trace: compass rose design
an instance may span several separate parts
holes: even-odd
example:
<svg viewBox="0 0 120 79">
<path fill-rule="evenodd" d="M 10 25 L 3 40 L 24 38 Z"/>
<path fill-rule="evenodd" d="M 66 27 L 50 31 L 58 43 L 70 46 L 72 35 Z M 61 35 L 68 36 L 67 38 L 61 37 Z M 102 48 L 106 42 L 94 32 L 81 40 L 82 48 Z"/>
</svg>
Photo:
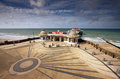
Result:
<svg viewBox="0 0 120 79">
<path fill-rule="evenodd" d="M 30 45 L 28 49 L 28 52 L 26 53 L 26 57 L 23 56 L 22 53 L 21 53 L 16 49 L 15 49 L 17 54 L 22 58 L 18 60 L 18 61 L 11 65 L 11 67 L 9 69 L 9 73 L 12 74 L 17 75 L 21 75 L 26 74 L 33 71 L 34 70 L 42 74 L 48 78 L 51 79 L 53 79 L 53 75 L 52 77 L 49 73 L 49 71 L 52 71 L 66 74 L 71 75 L 78 77 L 87 78 L 95 79 L 99 79 L 100 78 L 89 75 L 81 74 L 83 72 L 89 74 L 87 73 L 97 74 L 98 72 L 88 68 L 91 68 L 85 63 L 83 62 L 85 61 L 80 60 L 80 58 L 75 55 L 77 54 L 72 53 L 69 48 L 70 47 L 63 47 L 49 48 L 41 47 L 42 45 L 41 43 L 37 43 L 39 44 Z M 47 73 L 46 71 L 47 69 Z M 78 73 L 75 73 L 76 72 Z"/>
</svg>

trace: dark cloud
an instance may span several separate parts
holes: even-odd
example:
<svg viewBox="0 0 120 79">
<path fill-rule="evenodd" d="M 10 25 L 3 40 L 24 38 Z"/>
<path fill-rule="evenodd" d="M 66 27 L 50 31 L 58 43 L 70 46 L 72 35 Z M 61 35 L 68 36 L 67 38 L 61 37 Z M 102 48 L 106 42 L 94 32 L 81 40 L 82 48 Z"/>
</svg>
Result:
<svg viewBox="0 0 120 79">
<path fill-rule="evenodd" d="M 16 8 L 32 8 L 30 5 L 29 7 L 30 3 L 29 5 L 29 0 L 1 0 L 0 2 L 7 6 L 13 7 Z"/>
<path fill-rule="evenodd" d="M 46 16 L 51 16 L 48 18 L 54 18 L 56 23 L 54 24 L 59 24 L 59 22 L 65 24 L 65 25 L 69 24 L 73 26 L 73 25 L 77 24 L 78 25 L 86 25 L 83 23 L 90 24 L 94 24 L 95 28 L 98 25 L 95 26 L 94 22 L 96 23 L 106 23 L 105 25 L 107 26 L 108 23 L 108 27 L 111 24 L 118 26 L 119 26 L 120 16 L 120 0 L 0 0 L 0 17 L 2 18 L 1 20 L 0 18 L 1 22 L 5 20 L 9 20 L 9 19 L 13 18 L 13 21 L 19 21 L 20 17 L 17 16 L 23 16 L 30 15 L 25 18 L 26 17 L 21 17 L 23 18 L 21 19 L 31 18 L 32 20 L 33 16 L 37 17 L 42 17 L 42 19 L 40 18 L 38 19 L 41 20 Z M 61 17 L 67 17 L 63 20 L 65 21 L 59 20 L 58 16 Z M 15 22 L 12 24 L 16 24 L 20 22 Z M 8 24 L 10 23 L 5 21 L 7 25 Z M 32 21 L 27 20 L 28 22 L 28 23 Z M 39 20 L 38 24 L 41 22 Z M 49 19 L 47 21 L 51 19 L 46 18 Z M 75 19 L 76 17 L 77 19 L 77 20 Z M 68 18 L 71 17 L 73 18 Z M 16 19 L 18 20 L 15 20 Z"/>
</svg>

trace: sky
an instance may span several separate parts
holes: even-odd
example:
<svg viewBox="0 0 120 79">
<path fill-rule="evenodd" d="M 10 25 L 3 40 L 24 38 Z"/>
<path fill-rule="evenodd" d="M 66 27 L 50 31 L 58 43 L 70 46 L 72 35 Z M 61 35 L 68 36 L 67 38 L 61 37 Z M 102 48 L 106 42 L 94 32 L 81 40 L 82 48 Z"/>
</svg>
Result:
<svg viewBox="0 0 120 79">
<path fill-rule="evenodd" d="M 0 0 L 0 28 L 73 28 L 77 27 L 80 28 L 113 28 L 117 29 L 118 27 L 120 30 L 120 0 Z"/>
</svg>

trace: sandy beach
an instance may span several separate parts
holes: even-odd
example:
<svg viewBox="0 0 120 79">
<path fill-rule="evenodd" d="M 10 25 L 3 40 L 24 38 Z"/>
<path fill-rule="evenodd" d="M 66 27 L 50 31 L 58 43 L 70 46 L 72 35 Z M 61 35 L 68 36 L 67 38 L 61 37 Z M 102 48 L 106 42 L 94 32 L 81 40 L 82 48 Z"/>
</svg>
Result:
<svg viewBox="0 0 120 79">
<path fill-rule="evenodd" d="M 86 61 L 78 56 L 80 54 L 78 53 L 84 53 L 85 52 L 81 50 L 84 49 L 86 46 L 88 52 L 91 53 L 94 51 L 95 52 L 99 54 L 99 55 L 94 56 L 102 60 L 101 56 L 102 57 L 105 56 L 107 60 L 108 59 L 109 59 L 113 60 L 112 65 L 108 66 L 116 71 L 115 70 L 116 68 L 114 67 L 120 66 L 120 63 L 118 59 L 115 59 L 109 56 L 107 54 L 107 56 L 103 54 L 92 46 L 86 43 L 80 44 L 80 47 L 82 49 L 75 49 L 77 47 L 70 47 L 70 45 L 66 43 L 62 42 L 54 42 L 49 41 L 45 42 L 45 46 L 41 44 L 43 43 L 38 40 L 34 40 L 37 42 L 33 43 L 25 42 L 16 44 L 15 47 L 13 44 L 0 46 L 0 79 L 22 79 L 20 78 L 29 79 L 66 79 L 114 79 L 111 77 L 104 74 L 106 73 L 102 73 L 98 71 Z M 11 66 L 12 65 L 18 61 L 22 59 L 31 58 L 31 57 L 35 57 L 40 59 L 41 63 L 40 63 L 39 67 L 27 73 L 20 75 L 18 73 L 14 74 L 11 74 L 9 70 Z M 52 43 L 61 45 L 59 47 L 54 46 L 50 48 L 47 46 Z M 72 50 L 75 50 L 75 52 L 72 52 Z M 116 62 L 114 62 L 114 60 L 118 61 Z M 115 64 L 118 66 L 113 66 Z M 82 52 L 79 52 L 77 50 L 81 51 Z M 112 74 L 113 76 L 113 73 L 109 73 Z M 105 63 L 107 64 L 106 61 Z M 21 65 L 20 67 L 22 67 Z M 24 64 L 23 65 L 24 67 Z"/>
<path fill-rule="evenodd" d="M 9 40 L 7 39 L 0 39 L 0 42 L 3 42 Z"/>
</svg>

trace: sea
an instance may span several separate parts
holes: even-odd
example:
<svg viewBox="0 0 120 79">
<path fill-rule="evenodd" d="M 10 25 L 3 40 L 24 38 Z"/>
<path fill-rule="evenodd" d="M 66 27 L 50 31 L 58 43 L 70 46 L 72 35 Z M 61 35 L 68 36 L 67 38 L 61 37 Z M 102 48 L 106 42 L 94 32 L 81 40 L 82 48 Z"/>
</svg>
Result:
<svg viewBox="0 0 120 79">
<path fill-rule="evenodd" d="M 104 39 L 105 40 L 106 40 L 112 43 L 113 44 L 114 44 L 120 47 L 120 29 L 80 29 L 84 32 L 83 33 L 82 39 L 87 40 L 98 43 L 105 43 Z M 0 39 L 4 39 L 17 40 L 27 38 L 38 37 L 39 32 L 40 34 L 41 28 L 17 28 L 17 29 L 15 28 L 13 29 L 0 29 Z M 46 32 L 57 32 L 55 31 L 60 30 L 61 32 L 65 32 L 72 29 L 73 28 L 44 28 Z"/>
</svg>

